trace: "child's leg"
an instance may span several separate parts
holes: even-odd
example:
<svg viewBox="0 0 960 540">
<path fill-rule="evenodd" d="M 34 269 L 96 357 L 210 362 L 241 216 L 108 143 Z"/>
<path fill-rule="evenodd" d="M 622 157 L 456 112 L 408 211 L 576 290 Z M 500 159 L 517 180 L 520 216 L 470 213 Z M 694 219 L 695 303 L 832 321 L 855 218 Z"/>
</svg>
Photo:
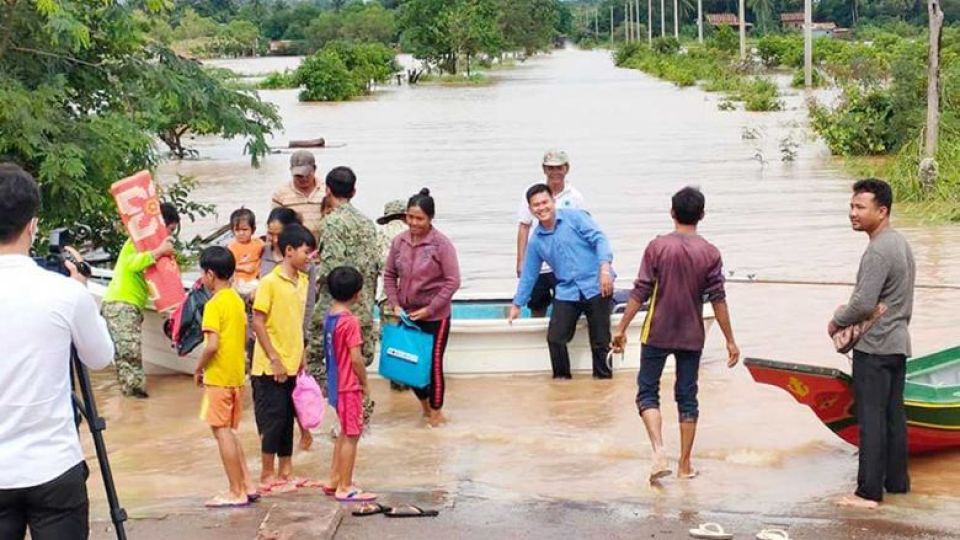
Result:
<svg viewBox="0 0 960 540">
<path fill-rule="evenodd" d="M 242 461 L 242 452 L 239 448 L 238 442 L 233 434 L 231 429 L 227 427 L 211 427 L 212 431 L 218 443 L 221 458 L 229 483 L 229 495 L 233 499 L 246 501 L 246 487 L 244 481 L 244 475 Z"/>
<path fill-rule="evenodd" d="M 295 410 L 293 405 L 292 394 L 295 384 L 295 379 L 291 377 L 285 382 L 278 385 L 282 390 L 282 408 L 281 427 L 279 435 L 277 455 L 279 459 L 279 477 L 283 480 L 289 480 L 293 477 L 292 463 L 294 426 L 296 423 Z"/>
<path fill-rule="evenodd" d="M 253 483 L 250 475 L 242 445 L 235 430 L 231 430 L 230 434 L 237 449 L 238 458 L 241 469 L 242 477 L 242 482 L 245 493 L 250 494 L 257 492 L 256 486 Z"/>
<path fill-rule="evenodd" d="M 340 481 L 340 454 L 342 446 L 342 442 L 345 437 L 341 434 L 337 439 L 334 446 L 331 462 L 330 480 L 326 487 L 334 490 L 338 489 Z"/>
<path fill-rule="evenodd" d="M 302 426 L 298 420 L 297 424 L 300 432 L 299 448 L 304 451 L 308 451 L 311 447 L 313 442 L 313 438 L 311 432 L 307 429 Z"/>
<path fill-rule="evenodd" d="M 260 482 L 264 485 L 268 485 L 276 480 L 277 476 L 275 468 L 275 462 L 276 454 L 261 453 L 261 469 Z"/>
<path fill-rule="evenodd" d="M 338 438 L 337 446 L 340 448 L 338 454 L 339 476 L 337 487 L 337 496 L 344 496 L 348 493 L 353 485 L 353 472 L 356 456 L 359 437 L 353 437 L 342 435 Z"/>
</svg>

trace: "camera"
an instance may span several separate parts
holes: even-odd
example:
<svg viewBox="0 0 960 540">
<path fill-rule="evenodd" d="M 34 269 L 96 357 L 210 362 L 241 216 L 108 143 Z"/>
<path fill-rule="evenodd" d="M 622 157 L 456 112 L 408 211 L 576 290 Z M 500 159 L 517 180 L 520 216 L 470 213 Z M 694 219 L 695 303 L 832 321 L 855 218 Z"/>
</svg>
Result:
<svg viewBox="0 0 960 540">
<path fill-rule="evenodd" d="M 34 261 L 42 268 L 69 277 L 70 273 L 65 264 L 66 261 L 73 263 L 81 275 L 89 278 L 92 272 L 89 264 L 83 261 L 79 261 L 64 248 L 72 242 L 72 236 L 67 228 L 58 228 L 51 231 L 48 240 L 47 255 L 40 257 L 34 257 Z"/>
</svg>

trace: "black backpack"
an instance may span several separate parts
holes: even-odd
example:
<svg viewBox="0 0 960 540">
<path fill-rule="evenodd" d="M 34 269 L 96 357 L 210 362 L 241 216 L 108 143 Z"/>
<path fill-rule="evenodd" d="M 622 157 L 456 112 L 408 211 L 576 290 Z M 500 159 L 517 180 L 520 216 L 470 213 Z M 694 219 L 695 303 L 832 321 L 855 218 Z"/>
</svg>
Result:
<svg viewBox="0 0 960 540">
<path fill-rule="evenodd" d="M 186 356 L 202 343 L 204 338 L 202 328 L 203 311 L 206 303 L 211 299 L 212 295 L 203 285 L 201 280 L 197 280 L 189 292 L 184 302 L 180 304 L 169 319 L 164 323 L 164 332 L 172 341 L 172 346 L 177 352 L 178 356 Z"/>
</svg>

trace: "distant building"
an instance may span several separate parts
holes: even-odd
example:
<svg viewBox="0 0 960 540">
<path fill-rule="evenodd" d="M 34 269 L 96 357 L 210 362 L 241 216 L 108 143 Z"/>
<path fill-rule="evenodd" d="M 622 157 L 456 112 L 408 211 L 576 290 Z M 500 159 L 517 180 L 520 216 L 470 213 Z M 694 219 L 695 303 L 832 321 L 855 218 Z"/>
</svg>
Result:
<svg viewBox="0 0 960 540">
<path fill-rule="evenodd" d="M 739 20 L 737 14 L 727 13 L 720 13 L 718 14 L 706 14 L 705 16 L 707 23 L 714 27 L 727 26 L 738 28 L 739 26 Z M 753 27 L 752 23 L 746 22 L 744 27 L 749 28 Z"/>
<path fill-rule="evenodd" d="M 837 27 L 836 23 L 832 22 L 814 22 L 812 26 L 812 31 L 813 37 L 846 37 L 849 33 L 848 29 Z M 781 25 L 786 30 L 802 31 L 804 26 L 804 12 L 789 12 L 780 14 Z"/>
<path fill-rule="evenodd" d="M 780 18 L 782 27 L 787 30 L 802 30 L 804 24 L 805 16 L 804 12 L 789 12 L 787 13 L 781 13 Z"/>
</svg>

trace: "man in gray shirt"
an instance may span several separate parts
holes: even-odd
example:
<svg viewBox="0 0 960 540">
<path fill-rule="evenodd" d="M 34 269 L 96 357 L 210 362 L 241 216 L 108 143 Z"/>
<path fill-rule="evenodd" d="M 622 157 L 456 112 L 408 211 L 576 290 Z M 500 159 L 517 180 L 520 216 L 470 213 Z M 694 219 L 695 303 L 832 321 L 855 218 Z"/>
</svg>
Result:
<svg viewBox="0 0 960 540">
<path fill-rule="evenodd" d="M 866 179 L 854 183 L 849 215 L 853 230 L 866 232 L 871 239 L 861 260 L 855 289 L 847 305 L 837 311 L 827 327 L 831 336 L 842 328 L 859 323 L 869 318 L 878 304 L 884 304 L 887 310 L 853 348 L 853 377 L 860 442 L 858 484 L 855 494 L 841 499 L 837 504 L 874 509 L 882 501 L 884 490 L 890 493 L 905 493 L 909 491 L 910 483 L 907 468 L 907 429 L 903 398 L 907 357 L 912 354 L 908 326 L 912 315 L 915 274 L 915 264 L 911 250 L 904 237 L 889 224 L 893 198 L 890 186 L 882 180 Z"/>
</svg>

